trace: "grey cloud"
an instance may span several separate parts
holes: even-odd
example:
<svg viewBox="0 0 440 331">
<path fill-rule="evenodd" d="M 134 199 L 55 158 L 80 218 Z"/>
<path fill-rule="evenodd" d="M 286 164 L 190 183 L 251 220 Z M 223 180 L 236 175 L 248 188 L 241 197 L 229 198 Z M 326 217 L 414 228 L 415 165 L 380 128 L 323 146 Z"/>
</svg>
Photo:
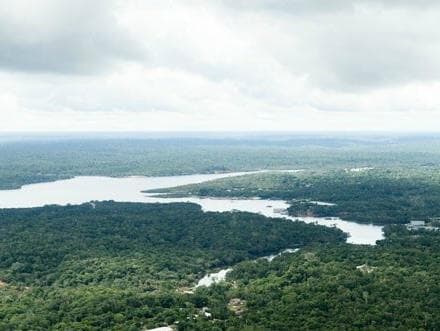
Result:
<svg viewBox="0 0 440 331">
<path fill-rule="evenodd" d="M 351 6 L 347 1 L 341 0 L 328 1 L 302 0 L 256 0 L 251 2 L 244 0 L 220 0 L 219 2 L 227 7 L 238 10 L 253 11 L 276 11 L 288 14 L 297 14 L 312 13 L 329 11 L 340 10 L 348 7 L 347 5 Z"/>
<path fill-rule="evenodd" d="M 206 9 L 206 13 L 226 26 L 231 38 L 218 39 L 222 48 L 227 50 L 224 57 L 214 57 L 215 49 L 209 49 L 217 35 L 197 24 L 190 29 L 183 20 L 179 23 L 165 21 L 139 30 L 135 40 L 131 40 L 128 33 L 119 28 L 113 14 L 118 3 L 112 0 L 39 0 L 48 5 L 41 15 L 33 15 L 31 8 L 21 8 L 23 15 L 10 18 L 7 7 L 30 2 L 25 0 L 0 0 L 0 69 L 33 72 L 47 72 L 77 74 L 88 74 L 106 70 L 117 58 L 137 61 L 147 67 L 165 67 L 172 70 L 192 72 L 214 82 L 231 81 L 246 94 L 264 98 L 267 90 L 279 76 L 306 77 L 314 87 L 339 91 L 373 89 L 385 86 L 397 86 L 414 82 L 440 80 L 440 29 L 438 21 L 440 14 L 440 2 L 431 0 L 410 1 L 376 0 L 365 1 L 357 0 L 216 0 L 208 1 L 192 0 L 177 2 L 181 7 Z M 171 6 L 169 2 L 153 1 L 137 3 L 143 6 L 153 5 L 167 13 Z M 198 16 L 191 17 L 191 21 L 200 21 L 200 11 L 196 11 Z M 203 41 L 195 45 L 193 41 Z"/>
<path fill-rule="evenodd" d="M 147 47 L 152 55 L 148 60 L 149 65 L 181 69 L 200 74 L 213 81 L 232 80 L 256 95 L 265 93 L 258 88 L 254 91 L 255 82 L 264 81 L 266 74 L 272 74 L 275 63 L 284 68 L 286 73 L 299 77 L 307 77 L 310 83 L 319 89 L 351 91 L 403 85 L 410 83 L 440 81 L 440 27 L 438 21 L 440 14 L 440 2 L 431 0 L 412 1 L 374 0 L 367 1 L 325 0 L 214 0 L 210 2 L 200 1 L 190 1 L 184 2 L 191 7 L 203 6 L 223 20 L 227 28 L 237 32 L 242 44 L 249 43 L 253 48 L 239 54 L 246 54 L 247 60 L 236 56 L 234 61 L 219 59 L 215 62 L 197 54 L 185 38 L 205 38 L 207 32 L 202 29 L 191 31 L 191 35 L 178 40 L 174 39 L 172 34 L 160 43 L 151 43 Z M 231 57 L 235 56 L 234 44 L 229 45 L 226 41 L 223 46 L 230 49 Z M 184 31 L 188 27 L 180 26 L 179 30 Z M 216 36 L 212 34 L 211 39 L 215 40 Z"/>
<path fill-rule="evenodd" d="M 110 10 L 115 2 L 99 0 L 95 1 L 79 0 L 72 1 L 64 0 L 45 0 L 38 3 L 46 6 L 42 9 L 37 7 L 31 8 L 25 4 L 33 5 L 37 3 L 21 0 L 0 0 L 0 68 L 7 70 L 15 70 L 31 72 L 52 72 L 57 73 L 80 74 L 96 73 L 106 69 L 115 58 L 140 58 L 142 53 L 134 41 L 129 39 L 125 33 L 117 27 L 117 23 Z M 42 10 L 38 13 L 32 13 L 34 11 Z"/>
<path fill-rule="evenodd" d="M 435 81 L 440 79 L 440 49 L 439 45 L 440 35 L 434 15 L 410 15 L 402 13 L 386 12 L 376 16 L 376 13 L 364 14 L 335 18 L 327 18 L 309 40 L 302 39 L 312 61 L 305 59 L 312 81 L 327 88 L 346 89 L 373 88 L 383 86 L 401 85 L 414 82 L 425 81 Z"/>
<path fill-rule="evenodd" d="M 387 86 L 397 86 L 415 82 L 440 80 L 440 27 L 438 21 L 440 14 L 440 2 L 431 0 L 411 1 L 375 0 L 365 1 L 357 0 L 349 1 L 337 0 L 333 1 L 321 0 L 258 0 L 250 2 L 243 0 L 221 0 L 222 5 L 239 15 L 252 13 L 264 18 L 268 30 L 275 26 L 270 33 L 271 38 L 259 41 L 261 45 L 268 44 L 263 50 L 271 55 L 292 74 L 307 76 L 312 84 L 319 88 L 337 90 L 348 90 L 371 89 Z"/>
<path fill-rule="evenodd" d="M 251 1 L 243 0 L 218 0 L 216 2 L 236 10 L 255 11 L 275 11 L 295 15 L 323 13 L 331 13 L 337 11 L 352 10 L 357 6 L 382 6 L 388 8 L 412 8 L 426 9 L 429 7 L 440 6 L 439 1 L 433 0 L 421 0 L 417 1 L 411 0 L 255 0 Z"/>
</svg>

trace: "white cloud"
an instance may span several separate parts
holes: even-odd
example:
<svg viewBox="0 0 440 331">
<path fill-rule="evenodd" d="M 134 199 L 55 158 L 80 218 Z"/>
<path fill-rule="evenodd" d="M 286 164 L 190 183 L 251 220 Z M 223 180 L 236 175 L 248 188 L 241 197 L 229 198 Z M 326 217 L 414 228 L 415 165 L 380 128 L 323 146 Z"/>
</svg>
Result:
<svg viewBox="0 0 440 331">
<path fill-rule="evenodd" d="M 436 130 L 440 119 L 440 26 L 438 19 L 440 8 L 435 1 L 423 1 L 423 6 L 409 1 L 285 1 L 260 0 L 256 1 L 152 1 L 128 0 L 95 1 L 39 0 L 35 10 L 29 10 L 27 0 L 0 0 L 0 130 L 291 130 Z"/>
</svg>

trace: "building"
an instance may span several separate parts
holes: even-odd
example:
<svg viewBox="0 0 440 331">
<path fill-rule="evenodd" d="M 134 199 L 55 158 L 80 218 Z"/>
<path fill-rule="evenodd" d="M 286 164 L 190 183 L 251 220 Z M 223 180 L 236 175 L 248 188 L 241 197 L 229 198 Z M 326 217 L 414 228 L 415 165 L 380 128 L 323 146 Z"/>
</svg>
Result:
<svg viewBox="0 0 440 331">
<path fill-rule="evenodd" d="M 414 220 L 410 222 L 410 226 L 413 227 L 420 227 L 425 226 L 425 221 L 415 220 Z"/>
<path fill-rule="evenodd" d="M 421 229 L 425 227 L 425 221 L 417 220 L 413 220 L 409 222 L 411 223 L 406 225 L 406 226 L 408 230 L 414 230 Z"/>
<path fill-rule="evenodd" d="M 377 269 L 376 267 L 372 267 L 366 264 L 365 264 L 358 266 L 355 268 L 363 273 L 367 273 L 367 274 L 372 272 L 376 269 Z"/>
</svg>

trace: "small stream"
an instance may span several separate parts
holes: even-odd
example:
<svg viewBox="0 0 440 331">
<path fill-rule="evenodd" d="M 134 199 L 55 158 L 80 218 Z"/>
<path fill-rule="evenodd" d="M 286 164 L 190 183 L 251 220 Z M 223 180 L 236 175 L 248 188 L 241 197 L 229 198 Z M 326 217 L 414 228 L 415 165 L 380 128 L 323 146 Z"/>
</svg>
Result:
<svg viewBox="0 0 440 331">
<path fill-rule="evenodd" d="M 199 287 L 204 286 L 208 287 L 214 284 L 220 283 L 220 282 L 225 280 L 228 273 L 234 269 L 230 267 L 230 268 L 223 269 L 215 273 L 210 273 L 206 275 L 201 279 L 199 281 L 195 287 Z M 272 262 L 275 258 L 282 256 L 280 255 L 295 253 L 299 251 L 299 247 L 295 249 L 286 249 L 281 252 L 280 253 L 262 257 L 256 260 L 262 259 L 266 259 L 268 262 Z"/>
</svg>

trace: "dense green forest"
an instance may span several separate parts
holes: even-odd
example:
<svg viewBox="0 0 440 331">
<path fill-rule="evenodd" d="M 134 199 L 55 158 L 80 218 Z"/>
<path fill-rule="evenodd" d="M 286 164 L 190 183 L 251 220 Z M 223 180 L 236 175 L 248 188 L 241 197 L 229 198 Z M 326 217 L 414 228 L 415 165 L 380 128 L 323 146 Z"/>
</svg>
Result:
<svg viewBox="0 0 440 331">
<path fill-rule="evenodd" d="M 203 213 L 196 204 L 139 204 L 104 202 L 97 204 L 95 210 L 91 204 L 63 207 L 52 206 L 30 209 L 2 210 L 0 216 L 0 330 L 102 330 L 137 330 L 162 325 L 172 325 L 179 330 L 302 330 L 306 329 L 363 330 L 437 330 L 440 325 L 440 231 L 410 231 L 398 225 L 385 227 L 386 239 L 373 246 L 344 244 L 345 237 L 339 230 L 245 213 Z M 225 282 L 209 287 L 200 287 L 191 292 L 187 290 L 208 270 L 227 265 L 233 267 Z M 256 258 L 270 252 L 277 252 L 287 247 L 299 247 L 299 252 L 282 255 L 271 261 Z"/>
<path fill-rule="evenodd" d="M 197 320 L 186 324 L 187 330 L 209 330 L 209 323 L 216 325 L 218 330 L 275 330 L 280 331 L 303 330 L 439 330 L 440 323 L 440 232 L 418 231 L 409 232 L 403 227 L 393 226 L 387 228 L 387 239 L 374 246 L 359 246 L 343 244 L 301 250 L 295 254 L 286 254 L 270 262 L 259 260 L 255 262 L 244 262 L 237 265 L 228 277 L 229 283 L 204 289 L 202 293 L 209 298 L 214 306 L 223 300 L 224 306 L 231 308 L 231 300 L 240 301 L 242 306 L 239 314 L 229 315 L 226 321 L 209 321 Z M 217 313 L 212 317 L 222 319 Z"/>
<path fill-rule="evenodd" d="M 224 213 L 203 213 L 199 205 L 182 203 L 174 204 L 146 204 L 104 202 L 77 206 L 50 206 L 28 209 L 0 209 L 0 330 L 91 329 L 139 329 L 143 327 L 173 322 L 196 313 L 206 299 L 197 295 L 179 293 L 179 289 L 192 286 L 208 271 L 283 250 L 287 247 L 304 247 L 316 244 L 344 242 L 347 237 L 341 230 L 280 219 L 270 219 L 255 214 L 234 212 Z"/>
<path fill-rule="evenodd" d="M 427 137 L 408 137 L 356 136 L 352 137 L 328 136 L 290 136 L 257 136 L 253 137 L 185 138 L 112 138 L 102 139 L 87 137 L 81 140 L 77 137 L 24 139 L 0 137 L 0 189 L 17 188 L 25 184 L 63 179 L 79 175 L 125 176 L 130 175 L 172 175 L 237 171 L 263 169 L 329 169 L 349 167 L 377 166 L 390 167 L 431 167 L 440 164 L 440 138 L 435 136 Z"/>
<path fill-rule="evenodd" d="M 394 169 L 383 169 L 335 170 L 305 171 L 294 173 L 264 173 L 220 179 L 213 181 L 168 189 L 156 190 L 152 192 L 167 193 L 174 195 L 183 195 L 245 197 L 260 197 L 268 199 L 282 199 L 290 202 L 289 214 L 293 216 L 335 216 L 352 221 L 381 224 L 406 223 L 412 220 L 427 220 L 432 217 L 440 217 L 440 173 L 434 169 L 420 169 L 416 170 L 392 168 Z M 312 201 L 321 201 L 336 204 L 333 206 L 316 204 Z"/>
<path fill-rule="evenodd" d="M 440 216 L 440 140 L 436 137 L 377 137 L 337 138 L 303 136 L 283 137 L 258 138 L 124 138 L 112 139 L 78 138 L 18 140 L 0 137 L 0 189 L 17 188 L 24 184 L 61 179 L 79 175 L 170 175 L 266 169 L 303 169 L 299 172 L 267 172 L 154 191 L 174 196 L 256 197 L 287 200 L 290 204 L 289 214 L 293 216 L 337 216 L 347 220 L 385 225 L 385 238 L 375 246 L 346 244 L 346 234 L 337 229 L 242 212 L 203 212 L 200 206 L 188 203 L 155 204 L 96 202 L 73 206 L 50 206 L 26 209 L 0 209 L 0 330 L 139 330 L 168 325 L 177 330 L 251 331 L 332 330 L 440 330 L 440 231 L 410 230 L 399 224 Z M 210 287 L 193 287 L 205 274 L 225 268 L 232 268 L 225 281 Z M 279 256 L 271 261 L 261 258 L 287 249 L 300 248 L 296 252 Z M 334 205 L 318 205 L 315 201 L 324 201 Z"/>
</svg>

